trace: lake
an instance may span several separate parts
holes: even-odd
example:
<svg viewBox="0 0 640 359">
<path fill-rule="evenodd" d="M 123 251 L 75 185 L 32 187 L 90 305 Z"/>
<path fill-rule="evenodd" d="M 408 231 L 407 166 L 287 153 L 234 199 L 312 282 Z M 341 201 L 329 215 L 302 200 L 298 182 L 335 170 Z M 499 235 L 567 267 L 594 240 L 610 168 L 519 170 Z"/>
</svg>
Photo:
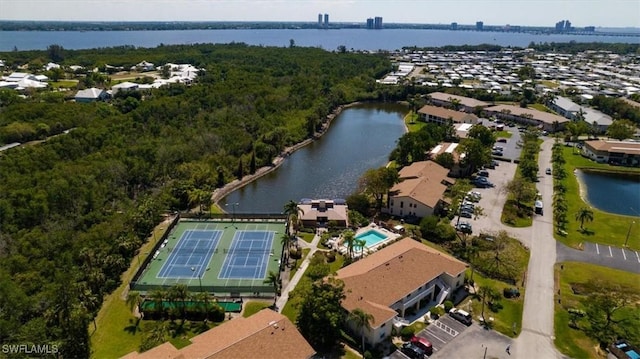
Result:
<svg viewBox="0 0 640 359">
<path fill-rule="evenodd" d="M 616 214 L 640 217 L 640 174 L 628 175 L 622 175 L 588 171 L 578 170 L 576 174 L 579 180 L 582 192 L 586 194 L 586 199 L 590 205 L 600 210 Z"/>
<path fill-rule="evenodd" d="M 395 50 L 407 46 L 430 47 L 449 45 L 465 45 L 492 44 L 496 45 L 526 47 L 532 42 L 611 42 L 640 43 L 640 36 L 543 34 L 508 32 L 491 32 L 413 29 L 389 29 L 377 30 L 355 29 L 337 29 L 333 30 L 311 29 L 227 29 L 221 30 L 107 31 L 0 31 L 0 51 L 11 51 L 15 47 L 19 50 L 43 50 L 52 44 L 58 44 L 67 49 L 82 49 L 131 45 L 138 47 L 155 47 L 162 44 L 222 43 L 241 42 L 251 45 L 274 46 L 289 46 L 289 42 L 292 38 L 297 46 L 318 47 L 331 51 L 342 45 L 349 49 L 374 51 L 379 50 Z"/>
<path fill-rule="evenodd" d="M 405 132 L 403 117 L 408 110 L 405 106 L 393 104 L 364 104 L 344 109 L 333 121 L 326 134 L 316 141 L 300 149 L 289 156 L 279 168 L 242 188 L 233 192 L 219 202 L 224 209 L 226 203 L 238 203 L 234 210 L 238 213 L 281 213 L 285 203 L 291 200 L 298 201 L 303 198 L 321 198 L 328 199 L 345 198 L 356 190 L 359 177 L 368 169 L 384 166 L 388 161 L 388 156 L 395 147 L 397 141 Z"/>
</svg>

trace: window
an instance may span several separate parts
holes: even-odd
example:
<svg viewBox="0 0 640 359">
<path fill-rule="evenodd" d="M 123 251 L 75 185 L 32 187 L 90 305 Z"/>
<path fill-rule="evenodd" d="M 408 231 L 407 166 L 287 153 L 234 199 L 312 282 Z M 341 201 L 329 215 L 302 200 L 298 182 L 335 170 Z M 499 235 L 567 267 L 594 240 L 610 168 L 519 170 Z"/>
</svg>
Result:
<svg viewBox="0 0 640 359">
<path fill-rule="evenodd" d="M 383 331 L 380 335 L 380 338 L 384 338 L 385 334 Z"/>
<path fill-rule="evenodd" d="M 381 326 L 381 328 L 386 326 L 386 323 L 383 323 Z"/>
<path fill-rule="evenodd" d="M 404 208 L 403 207 L 404 202 L 402 200 L 400 203 L 400 208 Z"/>
<path fill-rule="evenodd" d="M 390 205 L 393 206 L 394 204 L 393 198 L 390 202 Z"/>
</svg>

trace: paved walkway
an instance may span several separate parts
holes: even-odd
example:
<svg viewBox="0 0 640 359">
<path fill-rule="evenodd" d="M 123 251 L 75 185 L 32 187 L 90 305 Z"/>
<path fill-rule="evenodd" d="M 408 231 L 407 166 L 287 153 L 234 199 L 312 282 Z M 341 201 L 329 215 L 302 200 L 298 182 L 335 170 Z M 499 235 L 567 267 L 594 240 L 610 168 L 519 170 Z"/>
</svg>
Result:
<svg viewBox="0 0 640 359">
<path fill-rule="evenodd" d="M 310 260 L 318 249 L 317 246 L 321 238 L 317 233 L 310 244 L 304 241 L 298 239 L 301 248 L 310 248 L 310 251 L 300 265 L 294 276 L 290 279 L 285 288 L 282 289 L 281 294 L 276 301 L 276 309 L 280 314 L 289 298 L 290 293 L 296 286 L 304 274 L 308 266 L 309 266 Z"/>
</svg>

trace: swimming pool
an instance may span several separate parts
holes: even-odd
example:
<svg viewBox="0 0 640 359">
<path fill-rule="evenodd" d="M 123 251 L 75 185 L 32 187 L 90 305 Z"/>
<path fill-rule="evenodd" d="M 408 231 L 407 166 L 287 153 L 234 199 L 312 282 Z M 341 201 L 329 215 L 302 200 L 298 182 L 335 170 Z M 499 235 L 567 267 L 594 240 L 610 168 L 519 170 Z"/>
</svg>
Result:
<svg viewBox="0 0 640 359">
<path fill-rule="evenodd" d="M 373 229 L 371 229 L 358 235 L 354 238 L 361 240 L 365 240 L 366 244 L 364 245 L 369 248 L 370 248 L 388 239 L 388 236 L 385 234 Z"/>
</svg>

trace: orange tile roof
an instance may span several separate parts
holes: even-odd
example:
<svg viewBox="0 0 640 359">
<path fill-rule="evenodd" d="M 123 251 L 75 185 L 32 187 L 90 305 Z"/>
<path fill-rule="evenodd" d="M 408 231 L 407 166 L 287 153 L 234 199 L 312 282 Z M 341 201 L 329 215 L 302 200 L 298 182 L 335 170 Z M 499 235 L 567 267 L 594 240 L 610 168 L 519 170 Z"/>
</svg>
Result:
<svg viewBox="0 0 640 359">
<path fill-rule="evenodd" d="M 399 172 L 399 179 L 416 178 L 423 177 L 428 175 L 434 178 L 447 178 L 449 170 L 444 167 L 433 161 L 421 161 L 417 162 L 414 162 L 411 164 L 402 168 Z"/>
<path fill-rule="evenodd" d="M 389 307 L 421 286 L 437 277 L 443 273 L 447 273 L 454 277 L 465 270 L 467 265 L 451 256 L 440 252 L 410 238 L 405 238 L 376 252 L 337 271 L 336 277 L 344 281 L 346 298 L 342 301 L 342 306 L 349 311 L 360 308 L 374 317 L 372 327 L 376 328 L 394 317 L 397 313 Z"/>
<path fill-rule="evenodd" d="M 265 309 L 247 318 L 240 317 L 224 323 L 201 334 L 191 339 L 192 344 L 185 347 L 172 353 L 167 345 L 173 347 L 170 343 L 163 344 L 164 348 L 156 354 L 164 354 L 166 349 L 166 356 L 154 356 L 156 348 L 144 353 L 131 353 L 124 357 L 128 359 L 151 358 L 194 359 L 244 359 L 263 358 L 267 359 L 286 358 L 310 358 L 316 353 L 289 319 L 278 313 L 268 309 Z"/>
<path fill-rule="evenodd" d="M 443 195 L 448 187 L 441 182 L 445 181 L 451 183 L 456 181 L 447 177 L 449 170 L 433 161 L 420 161 L 404 167 L 399 172 L 399 177 L 403 180 L 392 187 L 390 192 L 393 197 L 409 197 L 432 208 L 442 199 Z"/>
</svg>

